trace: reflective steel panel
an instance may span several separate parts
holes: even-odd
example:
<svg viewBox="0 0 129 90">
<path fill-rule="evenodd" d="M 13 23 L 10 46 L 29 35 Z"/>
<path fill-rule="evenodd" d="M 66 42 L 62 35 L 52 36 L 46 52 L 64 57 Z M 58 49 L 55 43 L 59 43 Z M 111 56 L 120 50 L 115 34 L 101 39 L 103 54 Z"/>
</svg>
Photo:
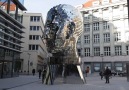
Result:
<svg viewBox="0 0 129 90">
<path fill-rule="evenodd" d="M 81 34 L 83 29 L 82 28 L 83 24 L 82 23 L 82 17 L 80 12 L 74 7 L 70 5 L 62 4 L 55 6 L 48 11 L 47 18 L 45 24 L 45 37 L 48 49 L 49 52 L 51 53 L 62 52 L 64 53 L 64 57 L 65 63 L 68 63 L 77 64 L 79 59 L 77 52 L 76 45 L 78 39 Z"/>
</svg>

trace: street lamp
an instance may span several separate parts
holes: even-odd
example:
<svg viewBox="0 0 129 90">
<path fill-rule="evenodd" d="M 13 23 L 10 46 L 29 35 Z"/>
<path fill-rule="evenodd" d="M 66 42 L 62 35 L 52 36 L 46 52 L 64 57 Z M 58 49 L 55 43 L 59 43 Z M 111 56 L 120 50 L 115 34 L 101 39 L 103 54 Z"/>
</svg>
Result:
<svg viewBox="0 0 129 90">
<path fill-rule="evenodd" d="M 28 53 L 29 56 L 28 61 L 28 76 L 29 74 L 29 69 L 30 59 L 30 55 L 32 54 Z"/>
<path fill-rule="evenodd" d="M 101 68 L 102 72 L 103 70 L 103 54 L 101 54 L 102 60 L 101 66 L 102 64 Z"/>
</svg>

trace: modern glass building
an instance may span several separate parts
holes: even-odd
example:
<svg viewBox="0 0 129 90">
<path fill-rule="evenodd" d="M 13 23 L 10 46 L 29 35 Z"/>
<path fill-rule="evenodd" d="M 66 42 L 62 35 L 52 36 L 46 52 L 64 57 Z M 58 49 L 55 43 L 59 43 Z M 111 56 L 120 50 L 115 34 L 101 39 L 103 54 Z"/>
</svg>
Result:
<svg viewBox="0 0 129 90">
<path fill-rule="evenodd" d="M 15 0 L 7 0 L 7 2 L 3 3 L 4 2 L 0 2 L 1 7 L 0 8 L 0 78 L 13 77 L 19 74 L 18 73 L 18 72 L 21 67 L 20 64 L 21 66 L 20 62 L 21 62 L 20 58 L 21 48 L 22 48 L 21 43 L 24 43 L 21 40 L 22 37 L 23 39 L 22 33 L 23 33 L 25 32 L 21 29 L 25 27 L 21 24 L 22 23 L 18 21 L 18 9 L 20 9 L 22 11 L 26 10 L 26 9 L 19 1 Z M 14 12 L 14 17 L 11 17 L 10 12 L 12 8 L 10 4 L 11 4 L 12 1 L 15 6 Z M 0 0 L 2 1 L 4 0 Z"/>
</svg>

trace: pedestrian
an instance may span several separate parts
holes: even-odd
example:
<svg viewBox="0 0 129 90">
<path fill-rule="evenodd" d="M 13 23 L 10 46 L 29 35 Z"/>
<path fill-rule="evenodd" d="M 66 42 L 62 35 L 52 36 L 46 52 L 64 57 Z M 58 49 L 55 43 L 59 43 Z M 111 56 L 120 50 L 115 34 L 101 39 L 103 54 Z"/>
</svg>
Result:
<svg viewBox="0 0 129 90">
<path fill-rule="evenodd" d="M 46 69 L 44 69 L 42 75 L 42 83 L 44 83 L 44 81 L 46 73 Z"/>
<path fill-rule="evenodd" d="M 40 69 L 38 70 L 39 74 L 39 80 L 41 78 L 41 74 L 42 70 Z"/>
<path fill-rule="evenodd" d="M 87 67 L 86 70 L 86 76 L 87 78 L 87 74 L 89 73 L 89 67 Z"/>
<path fill-rule="evenodd" d="M 106 69 L 104 72 L 105 78 L 106 78 L 106 82 L 104 83 L 110 83 L 109 80 L 109 78 L 111 74 L 111 71 L 107 66 Z"/>
<path fill-rule="evenodd" d="M 35 69 L 32 69 L 32 73 L 34 77 L 35 74 Z"/>
<path fill-rule="evenodd" d="M 101 81 L 103 78 L 103 71 L 100 71 L 99 75 L 101 76 Z"/>
</svg>

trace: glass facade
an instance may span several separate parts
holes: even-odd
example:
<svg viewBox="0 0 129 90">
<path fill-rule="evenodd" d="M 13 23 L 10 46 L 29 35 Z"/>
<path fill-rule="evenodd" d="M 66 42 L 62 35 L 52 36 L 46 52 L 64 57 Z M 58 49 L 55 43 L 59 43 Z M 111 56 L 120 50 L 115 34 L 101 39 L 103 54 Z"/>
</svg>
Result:
<svg viewBox="0 0 129 90">
<path fill-rule="evenodd" d="M 23 38 L 22 33 L 23 33 L 22 28 L 24 28 L 24 26 L 20 23 L 18 23 L 18 21 L 21 22 L 22 20 L 21 16 L 17 16 L 19 15 L 17 11 L 19 10 L 16 10 L 12 9 L 13 6 L 17 6 L 20 5 L 21 4 L 16 3 L 14 4 L 18 4 L 18 5 L 13 5 L 11 1 L 10 6 L 10 8 L 8 8 L 8 6 L 10 4 L 2 4 L 5 3 L 3 2 L 8 3 L 8 0 L 0 0 L 0 4 L 2 5 L 0 9 L 0 78 L 4 78 L 17 76 L 18 74 L 18 72 L 21 68 L 21 62 L 20 58 L 21 48 L 22 48 L 21 43 L 22 43 L 21 38 Z M 23 11 L 27 9 L 23 8 L 25 7 L 21 5 L 21 7 L 19 8 L 19 7 L 17 8 L 21 10 Z M 17 12 L 14 14 L 10 14 L 11 9 L 13 12 L 13 10 Z M 22 2 L 25 0 L 20 0 L 20 2 Z M 4 7 L 6 7 L 7 5 L 7 8 Z"/>
</svg>

